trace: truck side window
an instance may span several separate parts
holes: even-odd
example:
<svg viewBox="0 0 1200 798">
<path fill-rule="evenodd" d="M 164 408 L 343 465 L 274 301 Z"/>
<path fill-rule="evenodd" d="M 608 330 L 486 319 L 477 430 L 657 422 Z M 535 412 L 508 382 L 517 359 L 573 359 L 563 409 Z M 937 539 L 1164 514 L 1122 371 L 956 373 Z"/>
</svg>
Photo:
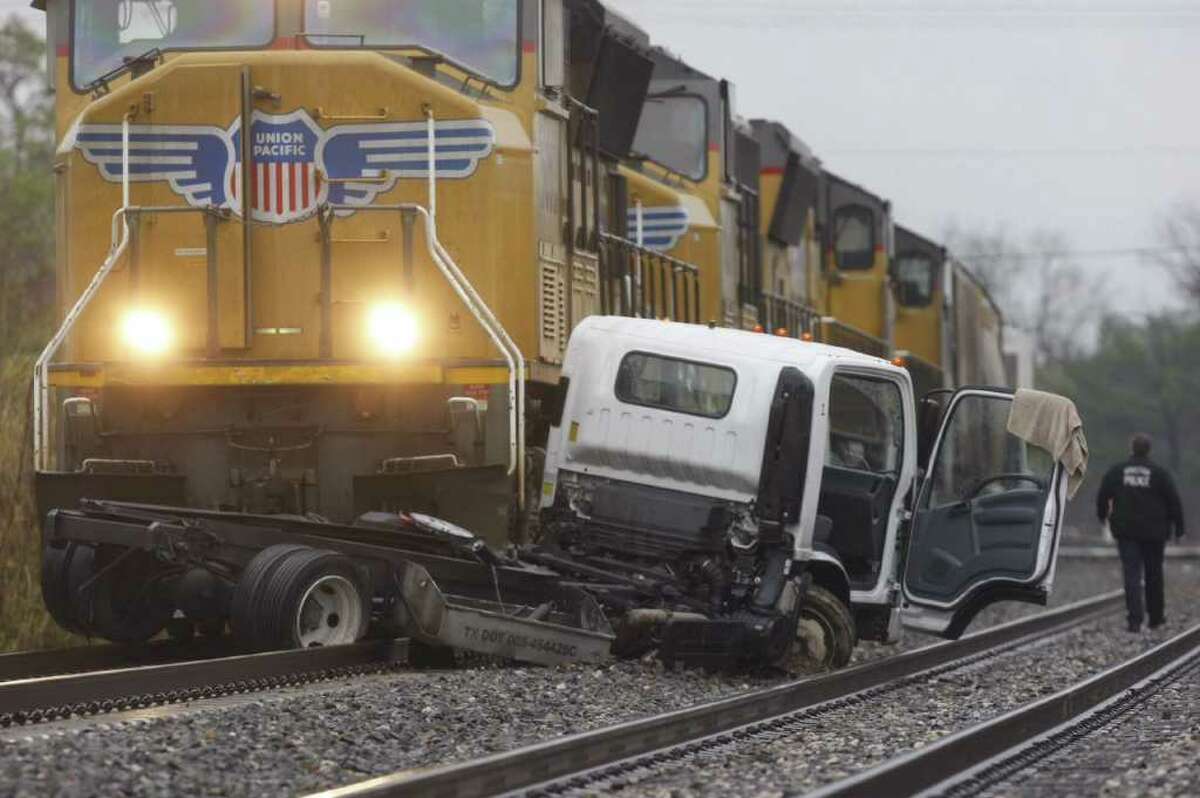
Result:
<svg viewBox="0 0 1200 798">
<path fill-rule="evenodd" d="M 897 474 L 901 468 L 904 436 L 902 396 L 899 387 L 893 382 L 850 375 L 836 374 L 831 385 L 829 439 L 827 465 L 879 474 Z"/>
<path fill-rule="evenodd" d="M 632 352 L 624 357 L 618 370 L 615 391 L 617 398 L 625 403 L 716 419 L 727 415 L 731 407 L 737 383 L 737 373 L 730 368 L 638 352 Z"/>
<path fill-rule="evenodd" d="M 987 495 L 1035 487 L 1031 482 L 1014 478 L 990 480 L 999 475 L 1025 474 L 1046 482 L 1053 473 L 1054 464 L 1052 456 L 1043 450 L 1026 444 L 1006 431 L 1011 402 L 1003 399 L 980 396 L 966 396 L 953 409 L 954 415 L 938 451 L 933 473 L 929 504 L 931 508 L 943 507 L 968 501 L 980 495 Z"/>
</svg>

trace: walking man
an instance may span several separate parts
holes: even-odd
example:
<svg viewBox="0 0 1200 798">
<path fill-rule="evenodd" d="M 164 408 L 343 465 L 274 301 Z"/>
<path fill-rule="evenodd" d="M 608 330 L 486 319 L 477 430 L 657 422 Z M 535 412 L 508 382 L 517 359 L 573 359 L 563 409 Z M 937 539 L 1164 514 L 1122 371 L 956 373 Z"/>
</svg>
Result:
<svg viewBox="0 0 1200 798">
<path fill-rule="evenodd" d="M 1150 629 L 1155 629 L 1165 623 L 1163 562 L 1165 545 L 1172 535 L 1178 540 L 1185 532 L 1181 502 L 1174 481 L 1168 472 L 1150 460 L 1151 440 L 1146 434 L 1137 434 L 1131 441 L 1132 457 L 1125 462 L 1117 464 L 1105 475 L 1097 500 L 1097 512 L 1101 521 L 1107 521 L 1118 545 L 1123 571 L 1130 632 L 1139 632 L 1147 611 Z M 1145 599 L 1143 604 L 1143 582 Z"/>
</svg>

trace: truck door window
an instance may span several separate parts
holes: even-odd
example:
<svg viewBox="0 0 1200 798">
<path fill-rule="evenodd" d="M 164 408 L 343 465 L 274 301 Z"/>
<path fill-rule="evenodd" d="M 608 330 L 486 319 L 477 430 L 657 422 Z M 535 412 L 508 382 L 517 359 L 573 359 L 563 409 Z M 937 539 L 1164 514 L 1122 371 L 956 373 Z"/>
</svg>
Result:
<svg viewBox="0 0 1200 798">
<path fill-rule="evenodd" d="M 971 396 L 960 402 L 955 410 L 955 422 L 948 429 L 935 462 L 928 506 L 936 508 L 959 504 L 979 497 L 1032 488 L 1035 483 L 1016 477 L 1025 474 L 1045 485 L 1052 476 L 1054 465 L 1053 458 L 1048 452 L 1028 445 L 1006 431 L 1011 402 L 1005 399 Z"/>
<path fill-rule="evenodd" d="M 896 474 L 900 471 L 903 443 L 903 405 L 899 387 L 892 382 L 850 375 L 839 375 L 834 377 L 831 387 L 827 465 L 879 474 Z"/>
<path fill-rule="evenodd" d="M 638 352 L 632 352 L 624 357 L 618 370 L 615 388 L 616 397 L 622 402 L 709 418 L 723 418 L 730 411 L 737 383 L 736 373 L 730 368 Z"/>
</svg>

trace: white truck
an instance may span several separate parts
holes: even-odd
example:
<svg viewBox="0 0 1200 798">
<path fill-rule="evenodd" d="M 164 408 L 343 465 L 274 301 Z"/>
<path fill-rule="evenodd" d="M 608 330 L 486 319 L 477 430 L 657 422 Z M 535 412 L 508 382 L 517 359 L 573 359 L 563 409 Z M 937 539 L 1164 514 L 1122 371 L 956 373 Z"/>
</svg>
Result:
<svg viewBox="0 0 1200 798">
<path fill-rule="evenodd" d="M 846 665 L 858 640 L 893 640 L 901 625 L 947 637 L 957 637 L 983 607 L 1003 599 L 1045 603 L 1053 583 L 1058 541 L 1068 494 L 1066 468 L 1049 453 L 1007 432 L 1015 395 L 1008 389 L 984 387 L 939 392 L 918 402 L 907 371 L 886 361 L 844 349 L 762 334 L 638 319 L 597 317 L 585 320 L 571 338 L 546 455 L 539 543 L 522 555 L 558 572 L 593 595 L 615 621 L 617 654 L 635 654 L 656 647 L 663 659 L 719 667 L 762 663 L 799 671 Z"/>
</svg>

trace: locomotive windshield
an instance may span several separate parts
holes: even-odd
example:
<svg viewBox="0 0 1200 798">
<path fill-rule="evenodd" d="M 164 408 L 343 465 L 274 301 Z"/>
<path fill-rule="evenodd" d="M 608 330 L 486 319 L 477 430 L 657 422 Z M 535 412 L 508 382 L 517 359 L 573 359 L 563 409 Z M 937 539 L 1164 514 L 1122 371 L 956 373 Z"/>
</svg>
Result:
<svg viewBox="0 0 1200 798">
<path fill-rule="evenodd" d="M 896 259 L 894 276 L 897 283 L 899 303 L 905 307 L 926 307 L 933 301 L 936 284 L 936 269 L 934 261 L 925 254 L 903 254 Z"/>
<path fill-rule="evenodd" d="M 645 103 L 633 147 L 636 153 L 683 176 L 699 181 L 704 179 L 707 172 L 708 145 L 707 108 L 705 101 L 700 96 L 680 94 L 671 96 L 652 97 Z"/>
<path fill-rule="evenodd" d="M 101 76 L 122 66 L 127 59 L 135 58 L 153 49 L 220 49 L 263 46 L 270 43 L 274 35 L 274 4 L 241 0 L 78 0 L 74 3 L 73 31 L 72 76 L 75 86 L 85 87 Z"/>
<path fill-rule="evenodd" d="M 305 0 L 305 29 L 311 42 L 318 46 L 387 48 L 416 47 L 434 52 L 502 86 L 511 86 L 517 82 L 519 65 L 519 0 L 347 0 Z"/>
</svg>

